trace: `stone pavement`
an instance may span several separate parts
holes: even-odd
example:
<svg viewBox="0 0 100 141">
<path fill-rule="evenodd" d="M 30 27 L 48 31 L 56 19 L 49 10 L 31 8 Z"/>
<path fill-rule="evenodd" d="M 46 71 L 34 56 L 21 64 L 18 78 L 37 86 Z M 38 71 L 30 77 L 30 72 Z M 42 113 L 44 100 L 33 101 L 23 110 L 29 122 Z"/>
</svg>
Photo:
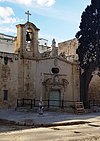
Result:
<svg viewBox="0 0 100 141">
<path fill-rule="evenodd" d="M 93 126 L 99 126 L 100 128 L 100 112 L 96 113 L 80 114 L 82 115 L 71 114 L 63 112 L 47 112 L 47 111 L 42 114 L 44 115 L 40 115 L 36 112 L 29 111 L 25 112 L 24 110 L 24 112 L 20 112 L 16 111 L 13 109 L 8 109 L 6 110 L 0 110 L 0 119 L 1 123 L 3 121 L 10 123 L 12 123 L 18 125 L 35 126 L 35 127 L 48 126 L 70 125 L 79 124 L 88 123 L 92 125 Z"/>
</svg>

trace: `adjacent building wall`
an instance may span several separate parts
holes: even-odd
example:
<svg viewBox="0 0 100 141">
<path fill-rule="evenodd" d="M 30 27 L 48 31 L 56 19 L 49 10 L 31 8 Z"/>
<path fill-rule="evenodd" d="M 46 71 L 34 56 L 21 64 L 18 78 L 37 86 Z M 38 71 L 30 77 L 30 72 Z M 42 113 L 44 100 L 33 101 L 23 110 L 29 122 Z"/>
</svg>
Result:
<svg viewBox="0 0 100 141">
<path fill-rule="evenodd" d="M 58 50 L 59 54 L 64 52 L 66 56 L 69 56 L 76 55 L 76 50 L 78 47 L 78 42 L 76 38 L 74 39 L 73 39 L 59 43 L 58 44 L 58 48 L 59 46 Z"/>
<path fill-rule="evenodd" d="M 9 53 L 6 53 L 0 52 L 0 109 L 1 107 L 4 108 L 8 108 L 15 107 L 16 103 L 17 96 L 18 94 L 18 55 Z"/>
<path fill-rule="evenodd" d="M 0 33 L 0 51 L 3 52 L 14 53 L 14 37 L 12 36 L 7 35 L 3 34 Z"/>
<path fill-rule="evenodd" d="M 68 61 L 73 62 L 78 62 L 78 55 L 76 54 L 76 50 L 78 47 L 78 42 L 76 38 L 71 40 L 70 40 L 59 43 L 58 44 L 58 52 L 59 56 L 62 56 L 68 60 Z"/>
</svg>

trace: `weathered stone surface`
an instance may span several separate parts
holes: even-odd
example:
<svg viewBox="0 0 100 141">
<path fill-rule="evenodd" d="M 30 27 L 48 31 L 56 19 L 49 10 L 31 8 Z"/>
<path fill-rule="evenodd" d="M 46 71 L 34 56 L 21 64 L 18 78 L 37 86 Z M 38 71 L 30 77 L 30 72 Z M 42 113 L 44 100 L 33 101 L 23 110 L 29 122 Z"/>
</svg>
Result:
<svg viewBox="0 0 100 141">
<path fill-rule="evenodd" d="M 17 99 L 23 98 L 30 99 L 34 99 L 34 98 L 39 100 L 42 96 L 42 99 L 47 100 L 50 98 L 50 93 L 52 92 L 59 91 L 60 95 L 60 96 L 59 100 L 72 101 L 78 101 L 80 98 L 79 75 L 79 71 L 77 62 L 74 62 L 68 61 L 66 57 L 65 58 L 58 55 L 58 48 L 56 48 L 56 44 L 55 39 L 52 44 L 53 48 L 53 53 L 50 54 L 50 56 L 44 57 L 39 54 L 38 49 L 38 31 L 35 26 L 31 23 L 27 23 L 23 25 L 17 25 L 17 37 L 16 37 L 14 49 L 15 49 L 15 53 L 11 54 L 5 53 L 0 53 L 1 58 L 0 59 L 0 108 L 11 108 L 16 107 L 17 101 Z M 77 42 L 74 39 L 72 42 L 68 43 L 68 45 L 72 44 L 70 48 L 70 54 L 68 54 L 68 48 L 66 51 L 66 45 L 61 45 L 61 47 L 59 47 L 59 50 L 65 49 L 65 54 L 67 51 L 67 55 L 73 55 L 75 52 L 75 47 L 73 51 L 72 45 L 76 47 Z M 28 43 L 26 40 L 26 34 L 27 30 L 30 34 L 34 35 Z M 52 72 L 52 68 L 56 68 L 60 71 L 58 73 L 54 73 Z M 4 90 L 8 91 L 7 96 L 7 100 L 3 100 L 6 94 L 4 94 Z M 8 57 L 7 64 L 4 63 L 4 62 L 4 57 Z M 71 103 L 66 106 L 68 106 L 72 105 L 72 103 Z M 30 49 L 26 47 L 29 45 Z"/>
</svg>

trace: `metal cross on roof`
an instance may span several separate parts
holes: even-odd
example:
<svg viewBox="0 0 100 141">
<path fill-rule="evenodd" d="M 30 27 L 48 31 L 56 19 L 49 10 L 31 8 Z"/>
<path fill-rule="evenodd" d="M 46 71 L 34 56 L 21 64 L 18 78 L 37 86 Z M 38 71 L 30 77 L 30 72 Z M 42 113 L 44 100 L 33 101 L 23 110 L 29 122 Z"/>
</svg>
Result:
<svg viewBox="0 0 100 141">
<path fill-rule="evenodd" d="M 27 14 L 27 22 L 29 22 L 29 17 L 31 14 L 29 12 L 30 11 L 25 12 L 26 16 Z"/>
</svg>

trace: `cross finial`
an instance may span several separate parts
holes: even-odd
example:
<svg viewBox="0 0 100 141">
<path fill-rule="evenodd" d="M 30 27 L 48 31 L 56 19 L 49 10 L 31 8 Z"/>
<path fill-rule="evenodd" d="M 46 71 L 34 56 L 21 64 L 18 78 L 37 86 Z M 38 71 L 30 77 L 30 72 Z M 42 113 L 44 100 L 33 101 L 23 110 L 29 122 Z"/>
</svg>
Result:
<svg viewBox="0 0 100 141">
<path fill-rule="evenodd" d="M 30 11 L 25 12 L 26 16 L 27 14 L 27 22 L 29 22 L 29 17 L 31 14 L 29 12 Z"/>
</svg>

